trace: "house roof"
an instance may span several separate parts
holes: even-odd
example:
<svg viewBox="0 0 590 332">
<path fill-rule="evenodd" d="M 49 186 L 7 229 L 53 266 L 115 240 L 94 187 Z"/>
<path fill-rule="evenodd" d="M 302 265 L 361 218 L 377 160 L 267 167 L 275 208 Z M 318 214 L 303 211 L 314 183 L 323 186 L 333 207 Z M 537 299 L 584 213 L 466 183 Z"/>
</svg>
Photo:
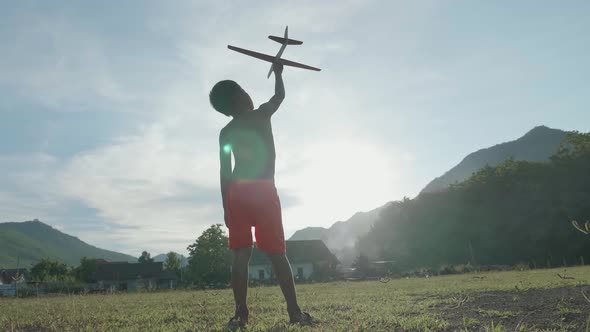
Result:
<svg viewBox="0 0 590 332">
<path fill-rule="evenodd" d="M 297 241 L 286 241 L 286 245 L 287 257 L 291 263 L 312 263 L 324 261 L 328 261 L 336 263 L 340 263 L 336 257 L 331 253 L 322 240 L 299 240 Z M 266 254 L 265 254 L 254 247 L 253 250 L 250 264 L 255 265 L 262 265 L 271 264 L 271 263 Z"/>
<path fill-rule="evenodd" d="M 96 271 L 94 272 L 93 279 L 98 280 L 118 280 L 141 279 L 149 278 L 170 279 L 170 276 L 163 269 L 163 262 L 147 263 L 138 263 L 116 262 L 106 262 L 98 265 Z"/>
</svg>

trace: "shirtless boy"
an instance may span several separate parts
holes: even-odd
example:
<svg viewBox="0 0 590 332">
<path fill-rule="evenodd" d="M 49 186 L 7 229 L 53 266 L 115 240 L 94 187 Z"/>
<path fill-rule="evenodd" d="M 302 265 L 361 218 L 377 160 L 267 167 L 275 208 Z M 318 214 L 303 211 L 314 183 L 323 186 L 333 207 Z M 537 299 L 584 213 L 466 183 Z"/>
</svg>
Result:
<svg viewBox="0 0 590 332">
<path fill-rule="evenodd" d="M 235 315 L 229 321 L 230 326 L 243 326 L 248 323 L 249 313 L 247 305 L 248 267 L 253 245 L 251 227 L 255 227 L 256 245 L 259 250 L 267 254 L 272 264 L 287 304 L 287 309 L 291 323 L 304 325 L 311 324 L 312 320 L 310 315 L 301 311 L 298 305 L 291 267 L 286 255 L 280 202 L 274 182 L 275 164 L 275 149 L 271 121 L 271 117 L 278 109 L 285 96 L 284 86 L 282 76 L 283 66 L 275 63 L 275 95 L 255 110 L 250 96 L 234 81 L 226 80 L 218 82 L 210 92 L 210 101 L 215 110 L 233 119 L 221 130 L 219 138 L 221 167 L 220 178 L 225 223 L 229 230 L 229 246 L 233 253 L 232 272 L 231 280 L 235 302 Z M 231 153 L 236 161 L 232 172 Z"/>
</svg>

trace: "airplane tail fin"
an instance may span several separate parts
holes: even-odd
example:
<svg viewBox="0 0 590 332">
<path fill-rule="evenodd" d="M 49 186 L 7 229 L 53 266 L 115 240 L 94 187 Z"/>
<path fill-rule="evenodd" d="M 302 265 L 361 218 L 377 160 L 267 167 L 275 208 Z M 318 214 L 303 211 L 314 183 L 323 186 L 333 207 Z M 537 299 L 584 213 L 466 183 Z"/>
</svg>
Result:
<svg viewBox="0 0 590 332">
<path fill-rule="evenodd" d="M 281 44 L 285 44 L 285 42 L 289 45 L 300 45 L 304 42 L 296 40 L 287 38 L 280 37 L 271 35 L 267 37 L 272 40 Z"/>
</svg>

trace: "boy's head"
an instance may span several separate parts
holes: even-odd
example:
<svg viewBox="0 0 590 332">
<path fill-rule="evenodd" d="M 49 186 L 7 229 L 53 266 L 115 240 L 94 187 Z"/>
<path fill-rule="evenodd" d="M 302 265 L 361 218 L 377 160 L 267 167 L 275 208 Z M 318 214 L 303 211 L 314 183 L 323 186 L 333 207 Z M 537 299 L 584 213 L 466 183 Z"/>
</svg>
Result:
<svg viewBox="0 0 590 332">
<path fill-rule="evenodd" d="M 235 81 L 228 80 L 224 80 L 215 84 L 211 90 L 209 96 L 211 105 L 219 112 L 227 116 L 234 116 L 245 111 L 249 111 L 253 110 L 253 103 L 250 97 Z"/>
</svg>

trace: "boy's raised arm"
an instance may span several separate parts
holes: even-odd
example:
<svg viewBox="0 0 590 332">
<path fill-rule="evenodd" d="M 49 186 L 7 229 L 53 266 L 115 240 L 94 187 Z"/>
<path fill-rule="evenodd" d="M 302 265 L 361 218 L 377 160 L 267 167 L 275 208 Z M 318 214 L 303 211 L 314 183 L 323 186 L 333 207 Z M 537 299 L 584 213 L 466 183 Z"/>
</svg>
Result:
<svg viewBox="0 0 590 332">
<path fill-rule="evenodd" d="M 285 92 L 283 80 L 282 76 L 283 68 L 283 64 L 274 64 L 275 88 L 275 93 L 268 102 L 261 105 L 258 111 L 263 113 L 269 117 L 273 115 L 278 109 L 285 97 Z"/>
<path fill-rule="evenodd" d="M 220 169 L 220 183 L 222 198 L 222 202 L 224 210 L 224 220 L 227 227 L 228 225 L 227 194 L 231 180 L 232 173 L 231 160 L 231 147 L 225 139 L 223 129 L 220 135 L 219 141 Z"/>
</svg>

